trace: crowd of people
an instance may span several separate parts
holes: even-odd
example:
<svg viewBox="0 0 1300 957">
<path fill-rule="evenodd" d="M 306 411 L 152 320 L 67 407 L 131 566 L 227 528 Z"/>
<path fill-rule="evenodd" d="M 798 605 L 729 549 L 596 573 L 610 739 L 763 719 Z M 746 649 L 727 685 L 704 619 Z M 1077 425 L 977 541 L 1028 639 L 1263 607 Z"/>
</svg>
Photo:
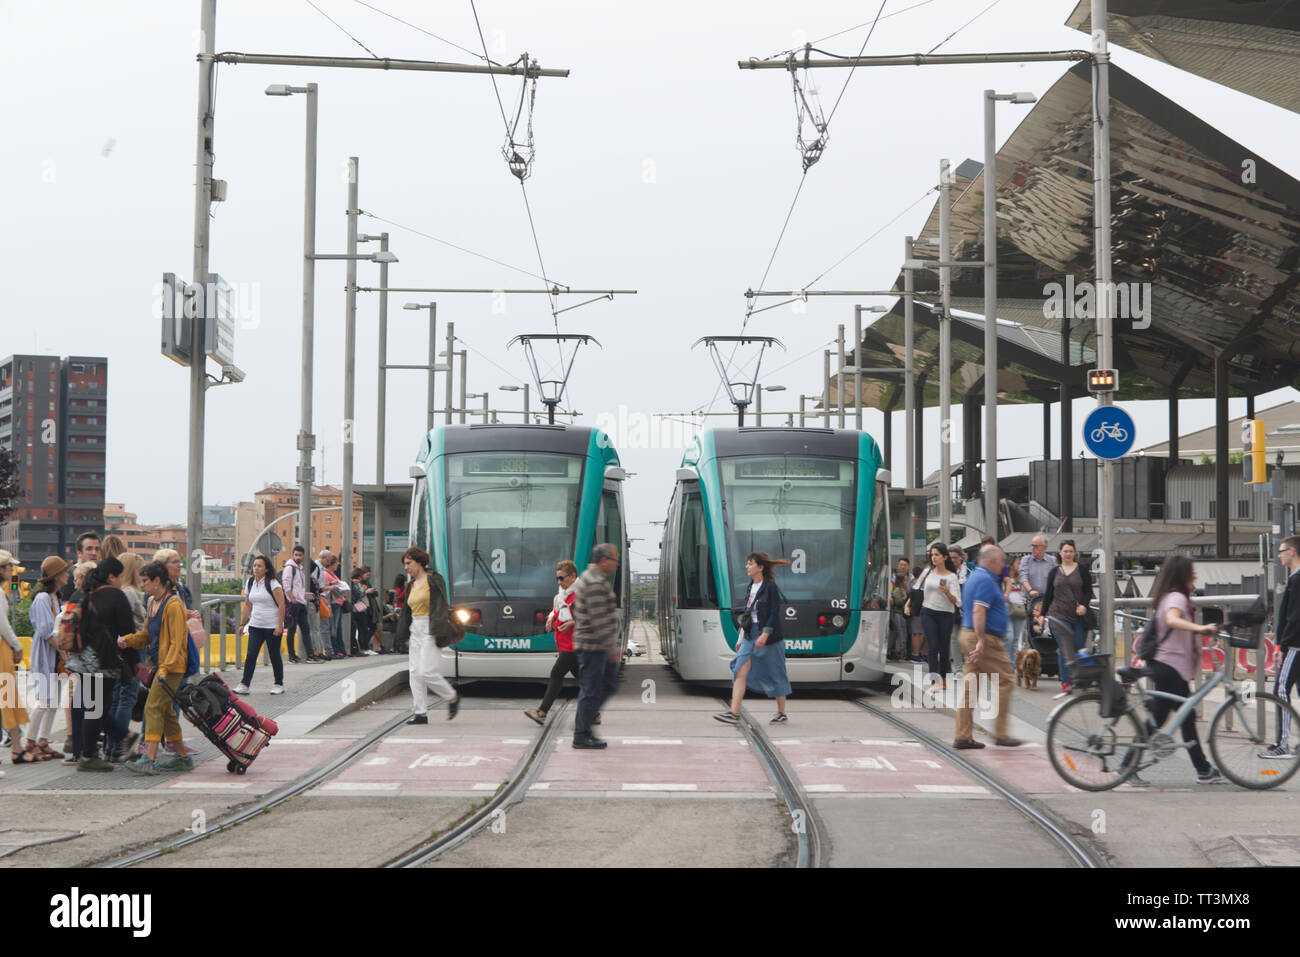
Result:
<svg viewBox="0 0 1300 957">
<path fill-rule="evenodd" d="M 1002 636 L 1003 649 L 1012 662 L 1022 647 L 1032 647 L 1031 638 L 1048 637 L 1059 647 L 1061 692 L 1070 691 L 1069 661 L 1082 649 L 1088 629 L 1095 628 L 1094 613 L 1088 608 L 1094 594 L 1090 570 L 1078 562 L 1075 543 L 1070 539 L 1062 540 L 1055 555 L 1049 554 L 1043 534 L 1033 538 L 1030 553 L 1005 561 L 997 577 L 1008 612 L 1006 634 Z M 945 687 L 955 661 L 960 669 L 964 656 L 958 637 L 963 606 L 962 591 L 979 562 L 969 560 L 963 548 L 934 541 L 928 547 L 925 561 L 913 565 L 905 558 L 899 560 L 891 584 L 892 606 L 888 660 L 927 663 L 937 688 Z M 997 543 L 991 536 L 986 536 L 979 547 Z"/>
<path fill-rule="evenodd" d="M 118 764 L 133 772 L 149 774 L 192 769 L 191 748 L 184 743 L 174 697 L 195 670 L 191 648 L 206 641 L 205 630 L 188 588 L 180 580 L 183 563 L 175 549 L 159 549 L 149 561 L 129 552 L 122 537 L 88 532 L 77 538 L 75 563 L 52 554 L 42 561 L 39 581 L 28 612 L 33 631 L 29 659 L 31 714 L 16 696 L 4 696 L 0 716 L 15 765 L 57 760 L 89 772 L 113 771 Z M 259 654 L 265 647 L 272 662 L 272 695 L 284 693 L 282 638 L 286 633 L 290 661 L 318 661 L 403 651 L 383 634 L 393 632 L 405 595 L 404 578 L 381 597 L 366 566 L 355 569 L 348 584 L 338 580 L 338 558 L 327 551 L 305 565 L 301 546 L 280 575 L 266 556 L 256 556 L 244 585 L 240 630 L 247 629 L 248 640 L 242 679 L 233 691 L 249 694 Z M 24 650 L 10 624 L 7 586 L 17 566 L 12 554 L 0 549 L 0 675 L 7 675 L 15 688 Z M 344 602 L 351 603 L 352 629 L 346 650 L 341 629 Z M 55 721 L 62 710 L 66 732 L 61 751 L 53 746 Z M 302 634 L 305 658 L 298 658 L 293 641 L 295 629 Z"/>
</svg>

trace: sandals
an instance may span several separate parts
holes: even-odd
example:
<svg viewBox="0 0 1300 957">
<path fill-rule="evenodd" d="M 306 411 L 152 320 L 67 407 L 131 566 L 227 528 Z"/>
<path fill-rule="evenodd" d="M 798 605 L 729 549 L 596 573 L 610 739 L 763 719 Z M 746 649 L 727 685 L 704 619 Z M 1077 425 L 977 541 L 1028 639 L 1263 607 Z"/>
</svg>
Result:
<svg viewBox="0 0 1300 957">
<path fill-rule="evenodd" d="M 533 709 L 525 709 L 524 714 L 539 725 L 544 724 L 546 717 L 546 713 Z"/>
<path fill-rule="evenodd" d="M 32 746 L 33 750 L 11 751 L 11 762 L 14 764 L 21 764 L 38 763 L 43 759 L 34 752 L 34 746 Z"/>
<path fill-rule="evenodd" d="M 61 759 L 65 757 L 64 753 L 53 749 L 47 741 L 40 741 L 35 745 L 46 760 Z"/>
</svg>

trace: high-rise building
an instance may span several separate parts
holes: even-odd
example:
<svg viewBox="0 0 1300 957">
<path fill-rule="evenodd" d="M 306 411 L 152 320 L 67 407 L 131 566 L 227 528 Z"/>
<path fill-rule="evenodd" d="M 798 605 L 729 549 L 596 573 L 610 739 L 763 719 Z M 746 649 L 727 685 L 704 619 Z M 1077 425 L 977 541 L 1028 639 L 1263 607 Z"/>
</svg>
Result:
<svg viewBox="0 0 1300 957">
<path fill-rule="evenodd" d="M 89 530 L 103 534 L 107 408 L 107 361 L 106 357 L 13 355 L 0 362 L 0 446 L 13 454 L 21 495 L 7 521 L 0 528 L 0 547 L 12 552 L 28 569 L 28 579 L 48 554 L 72 555 L 77 535 Z"/>
</svg>

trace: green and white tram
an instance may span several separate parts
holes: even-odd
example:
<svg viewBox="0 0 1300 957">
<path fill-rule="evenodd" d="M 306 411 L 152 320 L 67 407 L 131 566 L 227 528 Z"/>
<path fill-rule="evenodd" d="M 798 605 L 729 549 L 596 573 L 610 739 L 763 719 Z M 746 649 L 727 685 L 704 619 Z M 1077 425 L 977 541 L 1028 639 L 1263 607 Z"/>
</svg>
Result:
<svg viewBox="0 0 1300 957">
<path fill-rule="evenodd" d="M 605 433 L 597 429 L 559 425 L 466 425 L 438 427 L 426 434 L 416 463 L 410 469 L 414 484 L 410 514 L 410 541 L 430 554 L 433 566 L 448 583 L 452 608 L 467 613 L 466 636 L 456 647 L 442 650 L 441 673 L 467 678 L 547 680 L 556 652 L 554 636 L 543 629 L 556 589 L 555 563 L 568 558 L 585 570 L 595 543 L 614 543 L 625 558 L 612 584 L 620 600 L 621 642 L 626 640 L 626 598 L 630 594 L 622 488 L 626 475 Z"/>
<path fill-rule="evenodd" d="M 866 433 L 838 428 L 740 428 L 706 430 L 692 442 L 679 467 L 661 545 L 658 626 L 664 655 L 684 680 L 728 684 L 738 635 L 737 623 L 750 583 L 744 569 L 747 554 L 759 550 L 792 563 L 774 571 L 782 597 L 788 674 L 793 685 L 836 687 L 871 682 L 884 676 L 889 624 L 888 480 L 877 443 Z"/>
</svg>

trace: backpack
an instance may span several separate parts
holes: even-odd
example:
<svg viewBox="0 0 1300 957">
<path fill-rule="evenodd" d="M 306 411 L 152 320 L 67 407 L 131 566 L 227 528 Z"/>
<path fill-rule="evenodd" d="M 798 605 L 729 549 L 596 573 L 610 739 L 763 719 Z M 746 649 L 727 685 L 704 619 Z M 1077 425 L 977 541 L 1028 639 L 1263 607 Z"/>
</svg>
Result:
<svg viewBox="0 0 1300 957">
<path fill-rule="evenodd" d="M 85 613 L 92 595 L 101 588 L 106 586 L 99 586 L 88 594 L 80 589 L 76 590 L 56 620 L 54 643 L 57 650 L 65 654 L 79 654 L 85 649 L 84 636 Z"/>
<path fill-rule="evenodd" d="M 1160 643 L 1158 637 L 1157 620 L 1154 610 L 1152 616 L 1148 621 L 1134 646 L 1134 651 L 1137 656 L 1147 661 L 1152 660 Z"/>
</svg>

